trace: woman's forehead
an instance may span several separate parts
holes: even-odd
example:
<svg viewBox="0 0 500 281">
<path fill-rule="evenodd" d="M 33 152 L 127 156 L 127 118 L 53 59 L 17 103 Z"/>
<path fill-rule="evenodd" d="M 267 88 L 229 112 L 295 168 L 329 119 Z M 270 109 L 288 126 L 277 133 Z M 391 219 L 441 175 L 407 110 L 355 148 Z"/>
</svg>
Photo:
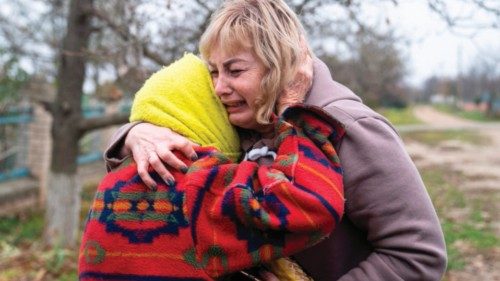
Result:
<svg viewBox="0 0 500 281">
<path fill-rule="evenodd" d="M 242 59 L 246 61 L 253 61 L 257 59 L 252 49 L 241 45 L 225 44 L 224 45 L 220 44 L 220 45 L 213 47 L 209 55 L 208 61 L 212 64 L 217 63 L 221 63 L 227 60 L 234 58 L 238 58 Z"/>
<path fill-rule="evenodd" d="M 212 52 L 216 51 L 217 52 L 222 52 L 229 55 L 234 55 L 243 52 L 251 52 L 253 47 L 249 40 L 247 39 L 237 39 L 233 38 L 228 40 L 220 41 L 212 48 Z"/>
</svg>

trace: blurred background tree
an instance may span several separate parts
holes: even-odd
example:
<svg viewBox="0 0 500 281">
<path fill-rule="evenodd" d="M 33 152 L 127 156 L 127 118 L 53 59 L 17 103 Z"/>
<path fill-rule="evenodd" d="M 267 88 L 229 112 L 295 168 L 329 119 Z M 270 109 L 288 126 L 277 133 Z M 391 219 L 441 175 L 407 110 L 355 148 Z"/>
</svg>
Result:
<svg viewBox="0 0 500 281">
<path fill-rule="evenodd" d="M 363 31 L 356 34 L 356 42 L 352 44 L 351 49 L 354 53 L 349 57 L 343 58 L 330 54 L 321 55 L 321 59 L 329 66 L 334 78 L 344 84 L 356 93 L 362 93 L 363 101 L 370 106 L 379 107 L 379 106 L 398 107 L 403 107 L 407 104 L 409 97 L 404 81 L 406 71 L 401 51 L 397 50 L 396 39 L 392 33 L 380 35 L 370 31 Z"/>
<path fill-rule="evenodd" d="M 19 103 L 22 98 L 22 94 L 19 91 L 29 78 L 29 74 L 19 65 L 19 60 L 14 56 L 8 53 L 4 50 L 0 49 L 0 63 L 3 67 L 0 70 L 0 112 L 5 112 L 10 105 Z"/>
</svg>

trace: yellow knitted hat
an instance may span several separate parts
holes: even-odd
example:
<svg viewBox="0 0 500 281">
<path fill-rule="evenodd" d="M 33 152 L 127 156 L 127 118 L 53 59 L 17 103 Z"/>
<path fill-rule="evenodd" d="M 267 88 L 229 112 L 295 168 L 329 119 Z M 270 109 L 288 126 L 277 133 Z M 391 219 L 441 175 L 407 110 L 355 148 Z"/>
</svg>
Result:
<svg viewBox="0 0 500 281">
<path fill-rule="evenodd" d="M 235 162 L 240 156 L 240 144 L 237 132 L 229 122 L 225 108 L 215 94 L 208 69 L 202 60 L 193 54 L 188 53 L 182 58 L 152 75 L 145 83 L 135 96 L 131 111 L 130 121 L 145 121 L 160 126 L 169 128 L 195 142 L 203 146 L 214 146 Z"/>
</svg>

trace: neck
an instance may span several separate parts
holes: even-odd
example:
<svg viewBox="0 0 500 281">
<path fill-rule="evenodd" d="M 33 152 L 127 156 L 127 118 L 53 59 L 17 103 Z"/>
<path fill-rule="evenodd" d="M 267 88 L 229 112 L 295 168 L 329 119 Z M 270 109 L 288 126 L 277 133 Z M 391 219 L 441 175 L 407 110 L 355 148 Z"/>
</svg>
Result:
<svg viewBox="0 0 500 281">
<path fill-rule="evenodd" d="M 274 128 L 273 124 L 270 124 L 266 125 L 262 125 L 262 127 L 257 130 L 263 139 L 264 138 L 273 138 L 274 136 Z"/>
</svg>

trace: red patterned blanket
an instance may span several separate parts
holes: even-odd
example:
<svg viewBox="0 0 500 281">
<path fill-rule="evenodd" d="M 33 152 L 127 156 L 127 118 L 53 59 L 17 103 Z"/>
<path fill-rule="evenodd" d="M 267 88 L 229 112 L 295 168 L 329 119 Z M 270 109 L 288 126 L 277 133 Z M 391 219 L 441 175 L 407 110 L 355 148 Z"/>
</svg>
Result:
<svg viewBox="0 0 500 281">
<path fill-rule="evenodd" d="M 153 191 L 143 184 L 133 164 L 106 175 L 99 186 L 88 217 L 82 240 L 79 261 L 79 280 L 208 280 L 281 257 L 290 255 L 314 244 L 329 235 L 343 214 L 344 203 L 341 166 L 334 148 L 344 134 L 342 126 L 319 109 L 301 106 L 296 106 L 286 110 L 276 123 L 276 137 L 277 157 L 272 165 L 264 166 L 247 160 L 238 164 L 232 163 L 222 154 L 211 148 L 199 148 L 197 152 L 200 159 L 190 164 L 188 173 L 174 172 L 175 185 L 158 184 L 158 189 Z M 152 172 L 158 183 L 162 182 L 157 174 Z"/>
</svg>

